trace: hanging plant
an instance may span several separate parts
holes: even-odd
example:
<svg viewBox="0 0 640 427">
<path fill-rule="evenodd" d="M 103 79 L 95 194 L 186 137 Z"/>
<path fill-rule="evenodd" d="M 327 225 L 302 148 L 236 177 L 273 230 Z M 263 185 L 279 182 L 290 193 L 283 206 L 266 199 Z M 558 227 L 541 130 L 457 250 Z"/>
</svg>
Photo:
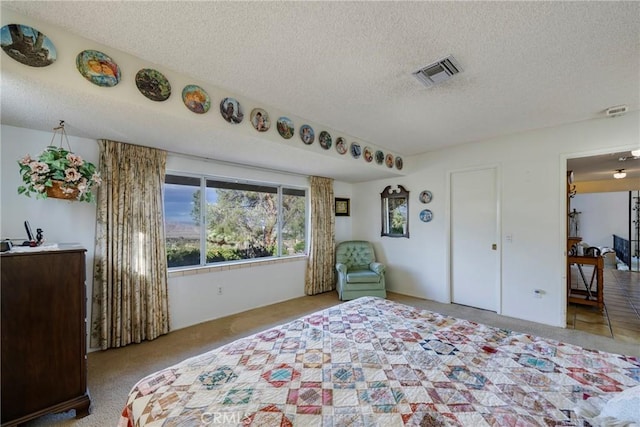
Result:
<svg viewBox="0 0 640 427">
<path fill-rule="evenodd" d="M 28 154 L 18 161 L 21 176 L 24 184 L 18 187 L 18 193 L 30 197 L 33 192 L 37 198 L 45 198 L 49 197 L 90 202 L 96 200 L 92 190 L 94 186 L 100 185 L 101 179 L 92 163 L 84 161 L 82 157 L 60 146 L 49 145 L 35 160 Z M 61 130 L 61 143 L 63 134 L 66 138 L 63 120 L 54 131 Z"/>
</svg>

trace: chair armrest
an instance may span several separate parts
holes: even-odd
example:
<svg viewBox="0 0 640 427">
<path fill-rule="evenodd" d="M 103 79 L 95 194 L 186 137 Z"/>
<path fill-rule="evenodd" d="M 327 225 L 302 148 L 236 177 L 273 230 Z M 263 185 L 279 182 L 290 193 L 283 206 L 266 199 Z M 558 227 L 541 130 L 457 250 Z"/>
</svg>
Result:
<svg viewBox="0 0 640 427">
<path fill-rule="evenodd" d="M 339 273 L 346 274 L 347 272 L 347 265 L 342 263 L 337 263 L 336 265 L 336 269 Z"/>
<path fill-rule="evenodd" d="M 369 264 L 369 268 L 373 271 L 378 274 L 383 274 L 385 271 L 386 270 L 385 265 L 382 264 L 377 262 L 373 262 Z"/>
</svg>

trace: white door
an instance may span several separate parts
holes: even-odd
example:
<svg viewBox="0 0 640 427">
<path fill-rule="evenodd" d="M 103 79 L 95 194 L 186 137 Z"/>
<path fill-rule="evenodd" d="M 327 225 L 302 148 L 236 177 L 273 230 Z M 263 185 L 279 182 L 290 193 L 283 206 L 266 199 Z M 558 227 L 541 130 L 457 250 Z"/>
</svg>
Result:
<svg viewBox="0 0 640 427">
<path fill-rule="evenodd" d="M 457 172 L 451 174 L 451 235 L 450 239 L 451 257 L 451 294 L 452 302 L 498 312 L 500 298 L 499 279 L 500 257 L 497 225 L 498 213 L 497 182 L 497 172 L 494 167 L 480 170 Z"/>
</svg>

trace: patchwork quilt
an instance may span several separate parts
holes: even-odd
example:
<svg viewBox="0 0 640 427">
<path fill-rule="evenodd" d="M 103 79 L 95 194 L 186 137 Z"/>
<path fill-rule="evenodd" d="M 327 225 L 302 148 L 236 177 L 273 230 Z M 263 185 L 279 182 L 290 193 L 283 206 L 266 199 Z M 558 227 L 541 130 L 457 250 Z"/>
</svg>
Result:
<svg viewBox="0 0 640 427">
<path fill-rule="evenodd" d="M 589 425 L 573 412 L 580 402 L 591 397 L 609 398 L 623 390 L 640 384 L 640 362 L 638 358 L 586 349 L 572 345 L 467 321 L 373 297 L 364 297 L 329 308 L 229 344 L 185 361 L 142 379 L 131 391 L 120 421 L 120 426 L 186 426 L 209 425 L 287 426 L 571 426 Z"/>
</svg>

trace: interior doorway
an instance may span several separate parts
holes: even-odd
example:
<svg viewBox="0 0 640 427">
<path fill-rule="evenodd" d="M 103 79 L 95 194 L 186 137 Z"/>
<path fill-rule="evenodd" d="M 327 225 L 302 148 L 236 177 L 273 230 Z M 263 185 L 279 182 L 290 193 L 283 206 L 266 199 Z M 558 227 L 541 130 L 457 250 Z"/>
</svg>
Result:
<svg viewBox="0 0 640 427">
<path fill-rule="evenodd" d="M 628 271 L 620 262 L 619 254 L 610 252 L 614 247 L 614 234 L 626 241 L 631 256 L 638 248 L 635 236 L 640 233 L 636 228 L 640 221 L 634 201 L 634 194 L 640 196 L 640 159 L 629 152 L 618 152 L 601 155 L 567 160 L 567 172 L 573 171 L 573 183 L 569 182 L 567 188 L 567 224 L 568 252 L 573 244 L 580 243 L 583 250 L 588 247 L 597 247 L 603 262 L 603 308 L 568 301 L 567 309 L 567 327 L 617 339 L 634 340 L 640 344 L 640 272 L 632 271 L 633 263 L 629 263 Z M 568 276 L 576 282 L 583 274 L 589 282 L 591 275 L 591 268 L 583 265 L 584 272 L 574 271 L 569 275 L 572 264 L 568 263 Z M 612 176 L 621 169 L 625 176 L 617 179 Z"/>
</svg>

